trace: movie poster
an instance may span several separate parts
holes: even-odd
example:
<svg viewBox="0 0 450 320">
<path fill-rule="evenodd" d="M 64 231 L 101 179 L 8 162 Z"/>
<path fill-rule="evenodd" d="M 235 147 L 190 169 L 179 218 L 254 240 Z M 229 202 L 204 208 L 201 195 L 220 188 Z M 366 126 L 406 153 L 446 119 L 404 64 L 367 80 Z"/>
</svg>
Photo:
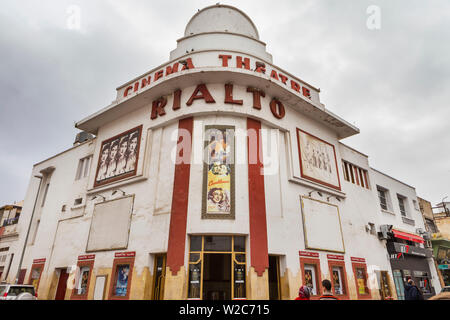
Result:
<svg viewBox="0 0 450 320">
<path fill-rule="evenodd" d="M 127 292 L 128 280 L 130 266 L 128 265 L 119 265 L 118 267 L 117 265 L 116 278 L 116 283 L 114 295 L 117 296 L 126 296 Z"/>
<path fill-rule="evenodd" d="M 207 126 L 205 130 L 205 152 L 206 154 L 204 168 L 204 185 L 203 218 L 234 218 L 234 203 L 233 199 L 234 193 L 234 127 L 224 127 L 220 126 L 212 127 Z"/>
<path fill-rule="evenodd" d="M 135 128 L 102 142 L 97 169 L 95 182 L 95 186 L 99 186 L 128 177 L 132 176 L 136 174 L 142 127 L 142 126 Z"/>
</svg>

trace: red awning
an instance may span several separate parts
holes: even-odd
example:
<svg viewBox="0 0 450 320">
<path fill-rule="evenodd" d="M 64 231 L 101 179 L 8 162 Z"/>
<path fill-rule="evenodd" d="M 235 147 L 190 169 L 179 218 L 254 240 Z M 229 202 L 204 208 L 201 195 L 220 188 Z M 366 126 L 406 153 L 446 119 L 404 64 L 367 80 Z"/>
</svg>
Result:
<svg viewBox="0 0 450 320">
<path fill-rule="evenodd" d="M 407 240 L 416 242 L 420 243 L 424 243 L 424 239 L 421 237 L 413 234 L 400 231 L 393 229 L 392 232 L 394 233 L 394 237 Z"/>
</svg>

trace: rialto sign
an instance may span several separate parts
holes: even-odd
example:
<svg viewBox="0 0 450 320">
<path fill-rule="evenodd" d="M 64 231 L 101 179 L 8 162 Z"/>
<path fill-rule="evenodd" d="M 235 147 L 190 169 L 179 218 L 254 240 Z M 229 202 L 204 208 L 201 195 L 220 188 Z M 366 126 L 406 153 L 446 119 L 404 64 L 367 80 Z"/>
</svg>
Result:
<svg viewBox="0 0 450 320">
<path fill-rule="evenodd" d="M 117 101 L 121 102 L 147 90 L 167 79 L 170 77 L 194 70 L 200 70 L 213 67 L 216 70 L 225 70 L 239 72 L 253 72 L 259 76 L 276 83 L 290 91 L 303 99 L 314 102 L 319 102 L 319 90 L 311 86 L 281 70 L 269 64 L 250 56 L 240 55 L 234 53 L 214 52 L 198 52 L 188 56 L 159 67 L 144 75 L 122 86 L 117 89 Z M 187 106 L 191 105 L 193 100 L 198 99 L 204 99 L 206 103 L 214 103 L 215 101 L 205 85 L 199 85 L 194 91 L 188 101 Z M 253 107 L 257 109 L 261 108 L 261 97 L 265 97 L 264 91 L 254 88 L 248 88 L 246 91 L 253 95 Z M 156 117 L 164 115 L 164 110 L 167 102 L 161 97 L 158 101 L 154 102 L 152 110 L 152 120 Z M 284 117 L 284 108 L 279 100 L 273 99 L 269 106 L 272 112 L 276 118 L 280 119 Z M 224 89 L 226 94 L 225 103 L 241 104 L 242 100 L 233 97 L 233 88 L 231 84 L 227 84 Z M 180 108 L 180 99 L 181 93 L 179 90 L 174 92 L 174 110 Z"/>
<path fill-rule="evenodd" d="M 199 84 L 192 93 L 185 106 L 191 106 L 195 100 L 202 100 L 208 104 L 216 103 L 216 101 L 208 89 L 206 84 Z M 168 98 L 162 97 L 155 100 L 152 103 L 151 119 L 154 120 L 162 116 L 166 115 L 167 99 Z M 284 104 L 276 98 L 273 98 L 269 104 L 270 109 L 274 117 L 281 120 L 286 115 Z M 253 96 L 253 108 L 261 111 L 261 97 L 265 97 L 264 91 L 252 87 L 248 87 L 246 92 Z M 243 100 L 233 98 L 233 84 L 225 84 L 224 87 L 225 95 L 224 104 L 243 105 Z M 174 111 L 181 109 L 181 98 L 182 90 L 176 90 L 173 94 L 173 103 L 171 107 Z"/>
</svg>

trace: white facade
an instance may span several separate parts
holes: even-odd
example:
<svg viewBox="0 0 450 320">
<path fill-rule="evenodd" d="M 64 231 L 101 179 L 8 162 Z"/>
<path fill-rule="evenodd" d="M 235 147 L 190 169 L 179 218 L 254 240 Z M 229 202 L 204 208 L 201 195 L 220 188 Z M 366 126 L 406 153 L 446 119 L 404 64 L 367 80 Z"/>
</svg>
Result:
<svg viewBox="0 0 450 320">
<path fill-rule="evenodd" d="M 341 139 L 360 133 L 357 128 L 327 110 L 320 101 L 318 89 L 273 65 L 255 26 L 247 16 L 233 7 L 217 5 L 202 10 L 191 19 L 177 48 L 170 53 L 170 61 L 117 88 L 117 99 L 110 105 L 76 124 L 77 128 L 95 134 L 96 138 L 82 143 L 34 166 L 26 196 L 20 230 L 26 230 L 33 214 L 32 226 L 22 267 L 27 269 L 27 280 L 30 276 L 30 269 L 36 260 L 45 259 L 39 283 L 39 297 L 52 300 L 57 294 L 58 276 L 68 268 L 71 277 L 75 276 L 77 262 L 85 255 L 95 255 L 87 298 L 92 299 L 97 276 L 107 275 L 105 299 L 113 287 L 115 253 L 135 252 L 127 299 L 151 299 L 155 281 L 154 259 L 160 254 L 168 254 L 164 299 L 186 299 L 189 294 L 190 236 L 212 235 L 246 236 L 246 299 L 268 299 L 269 295 L 267 256 L 277 256 L 279 263 L 279 298 L 294 299 L 300 285 L 305 282 L 301 252 L 313 252 L 320 265 L 320 278 L 330 279 L 330 255 L 336 255 L 345 268 L 346 299 L 380 299 L 378 270 L 388 272 L 392 286 L 392 273 L 384 241 L 379 240 L 376 233 L 381 224 L 390 224 L 414 235 L 417 227 L 424 228 L 419 209 L 414 208 L 412 200 L 417 201 L 414 189 L 370 168 L 368 157 L 340 143 Z M 203 154 L 205 126 L 233 126 L 236 132 L 235 145 L 233 219 L 205 219 L 201 212 L 205 191 Z M 136 172 L 125 178 L 97 185 L 97 165 L 101 156 L 103 142 L 142 125 Z M 298 135 L 303 135 L 327 154 L 328 160 L 323 160 L 319 171 L 311 167 L 311 175 L 327 171 L 322 180 L 306 175 L 306 161 L 301 168 Z M 253 150 L 247 136 L 249 120 L 259 122 L 264 166 L 263 180 L 254 175 L 248 160 Z M 192 124 L 192 151 L 187 153 L 190 164 L 187 178 L 177 178 L 185 168 L 174 161 L 182 121 Z M 133 200 L 130 216 L 118 212 L 110 215 L 130 222 L 116 226 L 114 219 L 100 218 L 100 205 L 114 199 L 124 199 L 131 196 Z M 343 159 L 367 171 L 369 184 L 365 188 L 344 179 Z M 354 273 L 356 261 L 367 268 L 369 294 L 360 296 Z M 380 211 L 376 185 L 392 190 L 392 213 Z M 409 218 L 415 221 L 415 226 L 404 224 L 398 211 L 396 192 L 407 198 Z M 330 221 L 314 220 L 312 213 L 304 210 L 307 203 L 329 213 Z M 186 195 L 185 225 L 171 215 L 183 205 L 176 202 L 177 197 Z M 104 249 L 91 251 L 88 243 L 94 229 Z M 181 270 L 171 269 L 181 257 L 173 250 L 184 247 Z M 80 161 L 90 156 L 89 171 L 79 171 Z M 260 96 L 260 109 L 250 88 L 264 91 L 264 96 Z M 215 102 L 208 101 L 204 91 L 197 91 L 202 83 Z M 255 209 L 264 208 L 263 223 L 254 214 Z M 264 198 L 264 203 L 252 204 L 253 193 Z M 343 250 L 329 250 L 336 241 L 341 242 Z M 125 241 L 113 241 L 124 232 L 130 235 Z M 434 288 L 439 286 L 434 270 L 431 266 Z M 69 285 L 64 297 L 70 298 L 73 290 Z M 264 182 L 253 189 L 253 179 Z M 375 226 L 372 232 L 368 231 L 369 222 Z M 262 275 L 257 271 L 261 266 L 266 269 Z M 22 245 L 26 232 L 20 232 Z M 18 264 L 15 260 L 12 267 L 17 272 Z M 41 185 L 35 175 L 43 176 Z M 262 238 L 266 243 L 253 245 Z M 179 189 L 186 182 L 188 190 Z M 327 248 L 313 248 L 324 243 Z M 98 213 L 99 225 L 93 222 Z"/>
</svg>

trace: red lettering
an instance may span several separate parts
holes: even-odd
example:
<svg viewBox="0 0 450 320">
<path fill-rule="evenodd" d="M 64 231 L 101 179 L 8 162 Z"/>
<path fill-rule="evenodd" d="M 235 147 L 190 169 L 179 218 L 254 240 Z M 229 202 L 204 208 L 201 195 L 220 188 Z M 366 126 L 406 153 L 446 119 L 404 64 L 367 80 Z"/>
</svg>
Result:
<svg viewBox="0 0 450 320">
<path fill-rule="evenodd" d="M 286 84 L 286 82 L 288 79 L 289 78 L 281 74 L 279 74 L 279 78 L 280 77 L 282 82 L 285 84 Z"/>
<path fill-rule="evenodd" d="M 187 59 L 179 62 L 184 65 L 183 66 L 183 67 L 181 71 L 183 71 L 189 69 L 194 69 L 195 67 L 192 62 L 192 59 L 191 58 L 187 58 Z"/>
<path fill-rule="evenodd" d="M 133 89 L 133 86 L 130 86 L 126 88 L 124 92 L 124 97 L 127 97 L 129 92 L 129 90 Z"/>
<path fill-rule="evenodd" d="M 265 64 L 261 62 L 256 61 L 258 62 L 256 62 L 256 67 L 255 71 L 261 73 L 265 74 L 266 70 L 265 68 Z"/>
<path fill-rule="evenodd" d="M 237 68 L 242 68 L 244 64 L 245 69 L 250 70 L 250 59 L 248 58 L 244 58 L 244 60 L 241 56 L 237 56 L 236 58 L 237 64 Z"/>
<path fill-rule="evenodd" d="M 172 109 L 175 110 L 176 110 L 180 109 L 181 95 L 182 91 L 178 89 L 174 92 L 173 105 Z"/>
<path fill-rule="evenodd" d="M 171 66 L 167 66 L 166 69 L 166 76 L 170 75 L 170 74 L 178 72 L 179 63 L 175 63 L 171 68 Z"/>
<path fill-rule="evenodd" d="M 278 80 L 279 80 L 277 72 L 274 70 L 273 69 L 270 76 L 275 79 Z"/>
<path fill-rule="evenodd" d="M 260 110 L 261 110 L 261 97 L 265 97 L 265 92 L 261 90 L 254 88 L 248 87 L 246 91 L 253 94 L 253 108 Z"/>
<path fill-rule="evenodd" d="M 230 55 L 219 55 L 219 58 L 222 59 L 222 67 L 228 67 L 228 60 L 232 58 L 232 56 Z"/>
<path fill-rule="evenodd" d="M 310 99 L 311 99 L 310 90 L 304 87 L 303 86 L 302 91 L 304 96 Z"/>
<path fill-rule="evenodd" d="M 243 105 L 243 100 L 233 100 L 233 85 L 231 84 L 225 84 L 225 101 L 223 101 L 227 104 L 232 104 Z"/>
<path fill-rule="evenodd" d="M 141 84 L 141 88 L 143 88 L 150 84 L 151 80 L 151 76 L 147 76 L 149 77 L 147 79 L 143 78 L 145 79 L 142 79 Z"/>
<path fill-rule="evenodd" d="M 193 101 L 199 99 L 204 99 L 206 103 L 215 103 L 215 101 L 208 90 L 205 84 L 201 84 L 199 85 L 198 85 L 194 91 L 194 92 L 186 104 L 189 106 L 192 105 Z"/>
<path fill-rule="evenodd" d="M 271 102 L 270 104 L 270 108 L 272 112 L 272 113 L 277 119 L 281 119 L 284 118 L 285 114 L 285 109 L 283 104 L 278 100 L 274 98 Z"/>
<path fill-rule="evenodd" d="M 139 87 L 139 82 L 136 82 L 134 85 L 134 92 L 138 91 Z"/>
<path fill-rule="evenodd" d="M 153 120 L 157 118 L 159 116 L 163 116 L 166 114 L 164 108 L 165 107 L 167 103 L 167 99 L 163 97 L 162 97 L 158 99 L 154 101 L 153 100 L 152 106 L 151 119 Z"/>
<path fill-rule="evenodd" d="M 291 88 L 296 91 L 299 92 L 300 92 L 301 86 L 296 82 L 292 80 L 291 81 Z"/>
<path fill-rule="evenodd" d="M 164 71 L 162 70 L 160 70 L 156 72 L 154 78 L 155 83 L 156 81 L 163 77 L 164 73 Z"/>
</svg>

